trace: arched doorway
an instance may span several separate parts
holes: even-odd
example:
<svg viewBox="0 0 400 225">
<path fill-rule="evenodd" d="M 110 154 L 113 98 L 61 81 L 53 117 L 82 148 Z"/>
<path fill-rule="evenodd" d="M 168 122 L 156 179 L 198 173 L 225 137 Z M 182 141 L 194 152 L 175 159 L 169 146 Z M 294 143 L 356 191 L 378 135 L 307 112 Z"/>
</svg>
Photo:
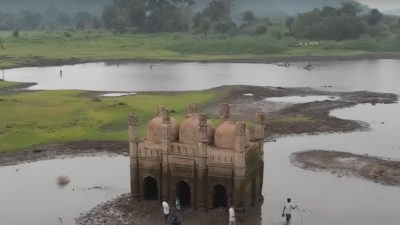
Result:
<svg viewBox="0 0 400 225">
<path fill-rule="evenodd" d="M 226 188 L 222 185 L 215 185 L 213 191 L 213 208 L 222 207 L 227 207 L 228 199 L 227 192 Z"/>
<path fill-rule="evenodd" d="M 157 181 L 153 178 L 149 176 L 150 177 L 146 177 L 143 181 L 143 191 L 144 199 L 147 200 L 157 200 L 158 198 L 158 190 Z"/>
<path fill-rule="evenodd" d="M 191 196 L 190 185 L 184 181 L 181 181 L 177 183 L 176 191 L 176 195 L 179 199 L 181 204 L 181 206 L 186 207 L 190 207 L 191 203 Z"/>
</svg>

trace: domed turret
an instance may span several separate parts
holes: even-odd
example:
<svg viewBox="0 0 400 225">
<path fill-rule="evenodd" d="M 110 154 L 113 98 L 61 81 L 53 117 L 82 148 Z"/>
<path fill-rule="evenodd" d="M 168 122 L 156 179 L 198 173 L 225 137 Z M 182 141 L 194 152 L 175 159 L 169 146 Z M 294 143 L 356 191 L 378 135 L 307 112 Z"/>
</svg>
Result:
<svg viewBox="0 0 400 225">
<path fill-rule="evenodd" d="M 163 120 L 162 115 L 165 111 L 165 107 L 160 107 L 158 111 L 158 115 L 149 122 L 147 132 L 147 139 L 154 142 L 161 143 L 162 141 L 162 128 Z M 170 133 L 171 141 L 174 141 L 178 139 L 179 131 L 179 125 L 174 117 L 170 117 Z"/>
<path fill-rule="evenodd" d="M 181 143 L 188 144 L 193 144 L 198 143 L 200 135 L 199 126 L 200 120 L 198 114 L 193 114 L 181 124 L 179 132 L 179 140 Z M 214 130 L 215 130 L 210 121 L 208 119 L 207 121 L 207 131 L 208 143 L 213 143 Z"/>
<path fill-rule="evenodd" d="M 215 146 L 219 148 L 230 149 L 234 149 L 236 134 L 236 123 L 232 121 L 228 120 L 224 122 L 216 129 L 215 134 L 214 140 Z M 248 129 L 246 128 L 245 132 L 246 138 L 246 147 L 249 143 L 249 137 L 250 137 Z"/>
</svg>

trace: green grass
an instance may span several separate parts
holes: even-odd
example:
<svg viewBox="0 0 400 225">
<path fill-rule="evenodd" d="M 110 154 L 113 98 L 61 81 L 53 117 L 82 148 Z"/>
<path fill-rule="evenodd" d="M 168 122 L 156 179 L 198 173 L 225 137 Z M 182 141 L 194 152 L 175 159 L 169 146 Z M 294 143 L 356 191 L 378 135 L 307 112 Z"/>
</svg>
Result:
<svg viewBox="0 0 400 225">
<path fill-rule="evenodd" d="M 14 87 L 18 86 L 20 84 L 16 82 L 8 82 L 0 80 L 0 91 L 3 91 L 11 89 Z"/>
<path fill-rule="evenodd" d="M 59 60 L 67 62 L 71 59 L 75 62 L 84 61 L 91 61 L 131 59 L 179 60 L 203 61 L 245 59 L 256 59 L 280 56 L 300 56 L 304 55 L 327 56 L 341 56 L 356 55 L 384 51 L 399 51 L 399 41 L 394 37 L 382 38 L 378 39 L 364 38 L 357 40 L 340 42 L 324 41 L 318 46 L 299 47 L 297 43 L 306 41 L 284 36 L 280 39 L 273 37 L 277 30 L 271 28 L 269 33 L 260 36 L 244 35 L 233 36 L 225 35 L 210 35 L 208 39 L 204 40 L 203 36 L 186 33 L 130 34 L 115 34 L 105 31 L 60 31 L 46 32 L 42 31 L 20 32 L 20 37 L 14 38 L 11 31 L 1 31 L 0 36 L 4 43 L 5 49 L 0 49 L 0 68 L 43 64 L 43 61 Z"/>
<path fill-rule="evenodd" d="M 0 95 L 0 152 L 6 152 L 27 149 L 36 145 L 84 140 L 127 140 L 127 122 L 128 114 L 132 112 L 138 112 L 140 124 L 139 131 L 141 136 L 145 136 L 145 127 L 150 119 L 154 117 L 157 106 L 162 105 L 177 112 L 172 115 L 179 120 L 183 120 L 188 104 L 194 102 L 204 104 L 224 96 L 225 91 L 186 92 L 179 94 L 143 94 L 112 98 L 99 98 L 95 100 L 89 97 L 87 92 L 79 91 L 50 91 L 28 92 L 9 95 Z"/>
</svg>

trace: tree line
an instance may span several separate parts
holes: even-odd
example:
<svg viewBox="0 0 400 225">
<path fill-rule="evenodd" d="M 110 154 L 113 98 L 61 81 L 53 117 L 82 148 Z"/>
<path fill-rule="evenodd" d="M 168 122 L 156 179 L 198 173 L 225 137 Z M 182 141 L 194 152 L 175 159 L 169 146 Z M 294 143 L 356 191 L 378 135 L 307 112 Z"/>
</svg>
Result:
<svg viewBox="0 0 400 225">
<path fill-rule="evenodd" d="M 398 17 L 384 15 L 376 9 L 372 9 L 366 13 L 362 13 L 360 5 L 354 2 L 348 2 L 337 8 L 327 6 L 320 9 L 315 9 L 310 12 L 300 14 L 296 17 L 291 17 L 286 20 L 285 24 L 289 31 L 289 35 L 301 38 L 312 39 L 333 40 L 356 39 L 363 35 L 376 36 L 387 36 L 391 33 L 395 33 L 399 32 L 400 24 Z"/>
<path fill-rule="evenodd" d="M 75 13 L 68 13 L 60 10 L 56 8 L 50 8 L 40 13 L 27 10 L 16 12 L 0 12 L 0 30 L 29 30 L 50 29 L 54 29 L 66 27 L 76 27 L 77 29 L 92 28 L 100 28 L 102 24 L 101 18 L 94 15 L 86 11 L 79 12 Z"/>
</svg>

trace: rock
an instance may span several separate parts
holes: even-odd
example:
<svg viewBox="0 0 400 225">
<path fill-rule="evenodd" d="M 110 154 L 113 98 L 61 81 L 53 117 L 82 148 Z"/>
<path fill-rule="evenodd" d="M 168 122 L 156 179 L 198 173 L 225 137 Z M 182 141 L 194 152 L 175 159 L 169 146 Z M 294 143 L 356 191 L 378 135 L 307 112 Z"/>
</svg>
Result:
<svg viewBox="0 0 400 225">
<path fill-rule="evenodd" d="M 68 176 L 64 175 L 57 177 L 56 184 L 60 186 L 65 186 L 69 184 L 70 182 L 70 178 Z"/>
</svg>

